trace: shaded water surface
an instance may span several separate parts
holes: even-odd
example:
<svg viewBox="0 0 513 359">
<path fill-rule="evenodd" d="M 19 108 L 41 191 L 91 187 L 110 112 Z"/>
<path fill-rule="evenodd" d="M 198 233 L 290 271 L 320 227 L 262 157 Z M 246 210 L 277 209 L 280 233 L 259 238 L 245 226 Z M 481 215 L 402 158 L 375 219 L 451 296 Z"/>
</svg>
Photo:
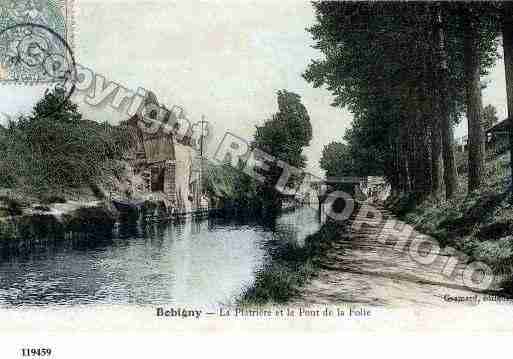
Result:
<svg viewBox="0 0 513 359">
<path fill-rule="evenodd" d="M 112 237 L 84 238 L 50 243 L 17 251 L 2 249 L 0 263 L 0 307 L 93 304 L 179 305 L 211 307 L 232 302 L 254 279 L 255 273 L 263 264 L 267 257 L 266 247 L 275 241 L 294 240 L 300 241 L 320 228 L 314 208 L 303 208 L 294 212 L 283 214 L 273 221 L 241 220 L 236 221 L 216 220 L 190 221 L 179 224 L 159 224 L 144 226 L 120 226 Z"/>
</svg>

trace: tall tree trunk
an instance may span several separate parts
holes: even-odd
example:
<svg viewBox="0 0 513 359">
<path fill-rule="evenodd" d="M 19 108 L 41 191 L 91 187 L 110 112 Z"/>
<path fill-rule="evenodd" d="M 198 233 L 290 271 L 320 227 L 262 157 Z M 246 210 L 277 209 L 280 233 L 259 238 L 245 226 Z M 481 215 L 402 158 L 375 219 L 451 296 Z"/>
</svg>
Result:
<svg viewBox="0 0 513 359">
<path fill-rule="evenodd" d="M 413 193 L 418 204 L 421 203 L 426 199 L 430 192 L 431 188 L 431 166 L 429 158 L 430 154 L 428 150 L 427 133 L 423 111 L 425 105 L 423 93 L 424 89 L 416 84 L 412 84 L 408 89 L 407 96 L 408 100 L 407 119 L 407 123 L 406 128 L 408 132 L 408 167 L 410 170 L 410 176 Z"/>
<path fill-rule="evenodd" d="M 513 4 L 504 2 L 503 4 L 504 8 L 502 28 L 503 38 L 505 71 L 507 95 L 508 117 L 510 122 L 509 133 L 510 150 L 511 156 L 510 162 L 511 172 L 511 194 L 510 201 L 513 202 Z"/>
<path fill-rule="evenodd" d="M 442 140 L 443 156 L 444 172 L 443 176 L 444 180 L 446 195 L 446 199 L 450 199 L 453 198 L 457 190 L 457 174 L 455 162 L 454 142 L 453 127 L 447 108 L 441 110 L 441 124 Z M 441 100 L 442 102 L 446 102 L 445 100 Z"/>
<path fill-rule="evenodd" d="M 418 111 L 420 123 L 421 154 L 423 183 L 424 186 L 423 191 L 425 197 L 430 196 L 433 192 L 433 177 L 432 179 L 433 171 L 431 157 L 430 125 L 432 119 L 431 104 L 431 98 L 429 95 L 428 85 L 425 76 L 419 91 L 421 106 L 420 105 Z M 427 65 L 424 61 L 424 75 L 426 72 Z M 424 54 L 424 58 L 426 58 L 427 54 Z"/>
<path fill-rule="evenodd" d="M 416 121 L 416 155 L 418 164 L 417 183 L 417 198 L 420 203 L 426 199 L 431 193 L 432 185 L 431 156 L 429 144 L 428 131 L 426 117 L 423 111 L 426 108 L 423 106 L 418 106 Z M 422 104 L 426 101 L 422 98 L 420 99 Z"/>
<path fill-rule="evenodd" d="M 429 139 L 431 168 L 431 194 L 437 199 L 441 198 L 441 194 L 443 183 L 442 152 L 442 135 L 436 95 L 437 79 L 435 61 L 436 57 L 433 51 L 427 51 L 424 56 L 425 60 L 424 65 L 425 86 L 426 106 L 425 110 L 426 118 L 426 122 Z"/>
<path fill-rule="evenodd" d="M 406 145 L 407 167 L 409 172 L 409 176 L 410 188 L 412 192 L 416 192 L 418 184 L 417 182 L 418 166 L 418 162 L 416 156 L 416 151 L 415 144 L 416 136 L 414 128 L 415 124 L 415 118 L 412 118 L 410 113 L 406 122 Z"/>
<path fill-rule="evenodd" d="M 438 56 L 437 63 L 438 84 L 436 93 L 439 104 L 440 125 L 441 129 L 442 145 L 444 172 L 443 176 L 445 187 L 445 193 L 446 199 L 451 199 L 455 194 L 457 190 L 457 176 L 455 162 L 454 142 L 452 122 L 449 114 L 448 93 L 448 80 L 447 57 L 445 46 L 442 13 L 439 7 L 436 21 L 438 29 L 434 32 L 435 36 L 434 45 Z"/>
<path fill-rule="evenodd" d="M 484 174 L 484 158 L 485 150 L 484 133 L 481 119 L 482 103 L 480 81 L 480 72 L 479 39 L 478 26 L 470 16 L 466 16 L 464 30 L 464 62 L 465 84 L 468 126 L 468 192 L 476 190 L 481 186 Z"/>
<path fill-rule="evenodd" d="M 397 136 L 393 136 L 389 135 L 389 142 L 391 157 L 391 165 L 384 168 L 386 179 L 388 177 L 392 192 L 397 193 L 400 189 L 401 173 L 401 169 L 399 161 L 399 145 L 397 140 Z"/>
<path fill-rule="evenodd" d="M 399 141 L 398 145 L 399 149 L 399 160 L 401 179 L 401 192 L 408 192 L 411 190 L 410 171 L 408 164 L 408 136 L 409 134 L 404 119 L 400 122 L 403 122 L 399 129 Z"/>
<path fill-rule="evenodd" d="M 442 157 L 442 135 L 440 123 L 439 118 L 435 116 L 432 120 L 432 124 L 430 133 L 431 139 L 431 156 L 432 178 L 432 193 L 436 198 L 440 198 L 442 187 L 443 180 Z"/>
</svg>

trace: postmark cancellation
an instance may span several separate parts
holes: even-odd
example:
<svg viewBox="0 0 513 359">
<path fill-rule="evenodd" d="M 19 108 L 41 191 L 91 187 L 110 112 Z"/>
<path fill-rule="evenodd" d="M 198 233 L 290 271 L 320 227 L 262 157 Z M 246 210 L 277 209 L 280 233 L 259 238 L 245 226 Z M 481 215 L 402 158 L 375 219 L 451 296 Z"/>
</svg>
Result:
<svg viewBox="0 0 513 359">
<path fill-rule="evenodd" d="M 7 84 L 36 84 L 61 82 L 66 69 L 72 60 L 72 53 L 74 38 L 73 0 L 1 0 L 0 5 L 0 83 Z"/>
</svg>

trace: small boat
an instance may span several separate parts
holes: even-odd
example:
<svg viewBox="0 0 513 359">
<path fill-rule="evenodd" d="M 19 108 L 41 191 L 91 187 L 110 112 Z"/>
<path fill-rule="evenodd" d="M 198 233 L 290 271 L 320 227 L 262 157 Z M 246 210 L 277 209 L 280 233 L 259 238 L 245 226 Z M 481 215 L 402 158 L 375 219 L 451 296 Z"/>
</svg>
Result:
<svg viewBox="0 0 513 359">
<path fill-rule="evenodd" d="M 134 201 L 122 200 L 112 199 L 113 204 L 119 212 L 124 213 L 133 213 L 141 210 L 144 203 L 144 201 Z"/>
</svg>

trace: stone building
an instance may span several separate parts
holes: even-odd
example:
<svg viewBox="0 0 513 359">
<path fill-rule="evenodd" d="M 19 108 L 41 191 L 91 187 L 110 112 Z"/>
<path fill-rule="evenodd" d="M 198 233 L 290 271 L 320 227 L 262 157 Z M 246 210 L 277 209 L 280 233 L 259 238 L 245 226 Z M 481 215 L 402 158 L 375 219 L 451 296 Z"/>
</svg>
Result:
<svg viewBox="0 0 513 359">
<path fill-rule="evenodd" d="M 133 146 L 127 154 L 127 159 L 132 166 L 135 175 L 139 175 L 144 179 L 143 188 L 138 189 L 144 192 L 162 192 L 170 196 L 173 201 L 176 201 L 175 175 L 176 161 L 174 141 L 172 135 L 164 133 L 162 129 L 153 134 L 147 134 L 139 128 L 140 118 L 136 113 L 127 123 L 132 139 Z"/>
<path fill-rule="evenodd" d="M 184 137 L 181 142 L 176 141 L 172 132 L 165 126 L 160 126 L 157 131 L 142 131 L 146 123 L 143 119 L 143 114 L 137 113 L 124 123 L 128 128 L 131 139 L 132 146 L 126 154 L 126 158 L 133 169 L 134 175 L 142 178 L 136 190 L 143 193 L 152 193 L 157 192 L 164 195 L 178 212 L 190 212 L 196 208 L 197 177 L 195 167 L 196 151 L 188 143 L 188 138 Z M 164 124 L 169 123 L 169 118 L 158 118 L 159 114 L 154 109 L 154 113 L 144 114 L 145 116 Z M 155 96 L 150 94 L 149 101 L 157 102 Z"/>
</svg>

